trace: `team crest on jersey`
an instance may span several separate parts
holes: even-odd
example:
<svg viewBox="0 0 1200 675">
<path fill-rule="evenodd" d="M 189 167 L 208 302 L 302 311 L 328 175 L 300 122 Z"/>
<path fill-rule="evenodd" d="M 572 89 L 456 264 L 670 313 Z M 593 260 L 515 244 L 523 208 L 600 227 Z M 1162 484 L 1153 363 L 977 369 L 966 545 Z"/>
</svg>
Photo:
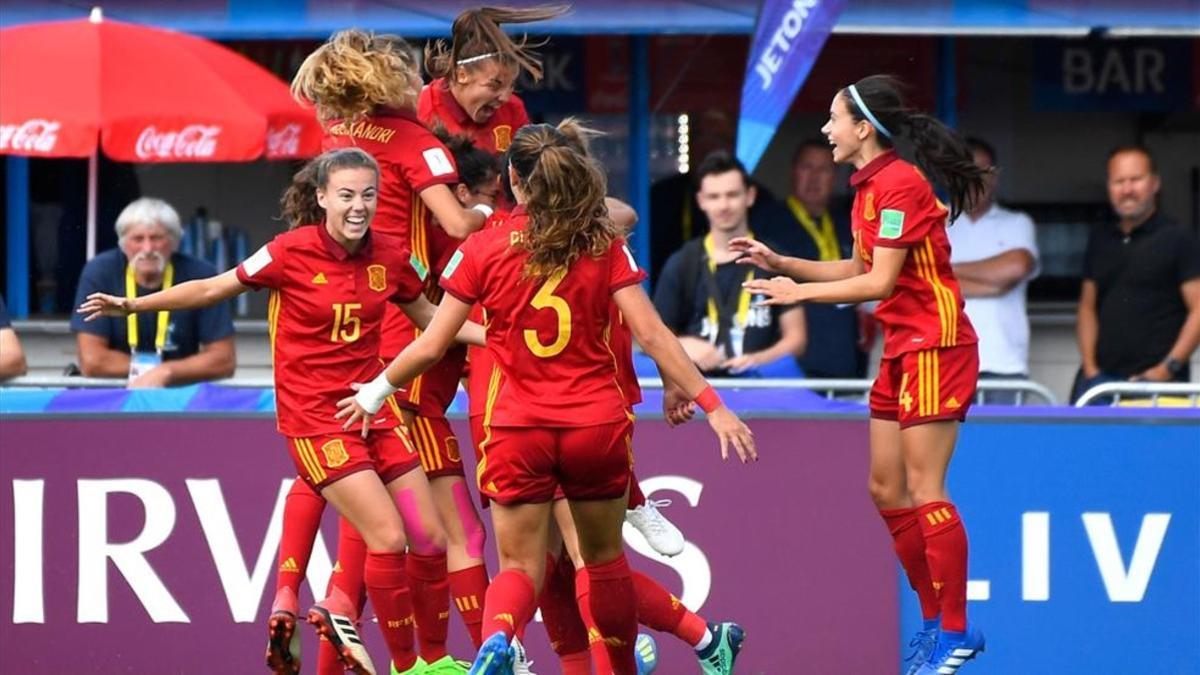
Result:
<svg viewBox="0 0 1200 675">
<path fill-rule="evenodd" d="M 874 193 L 867 193 L 865 200 L 865 204 L 863 214 L 864 219 L 869 220 L 874 220 L 877 215 L 874 202 L 875 198 Z"/>
<path fill-rule="evenodd" d="M 379 292 L 384 292 L 387 288 L 386 266 L 377 264 L 371 265 L 367 268 L 368 274 L 368 285 L 371 290 Z"/>
<path fill-rule="evenodd" d="M 512 141 L 512 127 L 509 125 L 498 125 L 493 130 L 495 145 L 497 152 L 505 152 L 510 146 Z"/>
<path fill-rule="evenodd" d="M 324 454 L 327 468 L 337 468 L 344 464 L 349 460 L 349 456 L 341 439 L 334 439 L 327 442 L 321 446 L 322 453 Z"/>
<path fill-rule="evenodd" d="M 446 455 L 452 462 L 461 462 L 461 456 L 458 442 L 456 438 L 452 436 L 445 438 Z"/>
</svg>

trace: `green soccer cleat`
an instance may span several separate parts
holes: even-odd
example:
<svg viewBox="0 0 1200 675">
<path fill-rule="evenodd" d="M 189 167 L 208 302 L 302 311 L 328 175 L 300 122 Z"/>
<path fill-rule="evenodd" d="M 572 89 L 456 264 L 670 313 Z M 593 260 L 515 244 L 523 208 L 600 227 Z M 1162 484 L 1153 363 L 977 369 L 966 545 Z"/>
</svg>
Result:
<svg viewBox="0 0 1200 675">
<path fill-rule="evenodd" d="M 712 642 L 703 650 L 697 653 L 702 670 L 705 675 L 732 675 L 735 662 L 745 639 L 745 632 L 738 624 L 729 622 L 718 624 L 709 624 L 709 629 L 713 636 Z"/>
<path fill-rule="evenodd" d="M 446 655 L 436 661 L 428 664 L 423 671 L 420 671 L 420 675 L 466 675 L 471 665 L 471 664 L 456 660 L 452 656 Z"/>
<path fill-rule="evenodd" d="M 404 671 L 399 671 L 394 662 L 390 662 L 390 675 L 424 675 L 427 665 L 423 659 L 418 657 L 416 661 L 412 667 Z"/>
</svg>

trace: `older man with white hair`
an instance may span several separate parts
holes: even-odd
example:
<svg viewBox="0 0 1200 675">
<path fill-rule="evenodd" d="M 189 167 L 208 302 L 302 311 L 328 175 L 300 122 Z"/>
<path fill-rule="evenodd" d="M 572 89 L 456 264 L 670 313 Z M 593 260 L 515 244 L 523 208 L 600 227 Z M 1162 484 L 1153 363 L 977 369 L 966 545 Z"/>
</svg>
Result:
<svg viewBox="0 0 1200 675">
<path fill-rule="evenodd" d="M 80 315 L 73 316 L 71 326 L 76 335 L 81 371 L 88 377 L 128 377 L 130 388 L 172 386 L 233 376 L 236 364 L 232 319 L 228 302 L 205 309 L 150 313 L 121 318 L 102 318 L 85 323 Z M 76 295 L 76 307 L 95 291 L 134 298 L 187 281 L 216 275 L 217 271 L 208 263 L 177 251 L 183 232 L 176 210 L 161 199 L 141 198 L 127 205 L 115 221 L 119 247 L 99 254 L 83 268 Z"/>
</svg>

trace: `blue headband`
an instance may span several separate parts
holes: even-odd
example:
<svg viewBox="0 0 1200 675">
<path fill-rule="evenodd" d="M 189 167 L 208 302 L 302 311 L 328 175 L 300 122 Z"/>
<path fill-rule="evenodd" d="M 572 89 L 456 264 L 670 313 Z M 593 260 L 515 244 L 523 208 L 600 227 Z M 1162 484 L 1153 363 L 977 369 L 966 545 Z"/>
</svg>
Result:
<svg viewBox="0 0 1200 675">
<path fill-rule="evenodd" d="M 893 134 L 877 120 L 858 93 L 855 85 L 851 84 L 848 89 L 857 106 L 871 124 L 884 136 L 890 140 Z"/>
</svg>

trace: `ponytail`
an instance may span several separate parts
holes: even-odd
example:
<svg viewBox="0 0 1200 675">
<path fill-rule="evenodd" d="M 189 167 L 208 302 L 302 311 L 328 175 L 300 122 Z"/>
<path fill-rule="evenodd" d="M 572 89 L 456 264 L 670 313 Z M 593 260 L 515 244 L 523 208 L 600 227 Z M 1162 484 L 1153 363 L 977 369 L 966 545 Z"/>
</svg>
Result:
<svg viewBox="0 0 1200 675">
<path fill-rule="evenodd" d="M 986 192 L 984 177 L 992 169 L 982 169 L 975 165 L 971 150 L 957 133 L 932 116 L 906 107 L 901 94 L 902 85 L 892 77 L 884 75 L 873 75 L 862 79 L 842 91 L 847 107 L 855 120 L 869 122 L 875 130 L 877 142 L 885 149 L 893 148 L 897 137 L 905 138 L 912 145 L 916 163 L 930 178 L 932 182 L 945 188 L 949 194 L 951 223 L 963 212 L 970 209 Z"/>
<path fill-rule="evenodd" d="M 437 40 L 427 45 L 425 51 L 425 67 L 433 78 L 445 78 L 451 76 L 459 66 L 468 67 L 487 59 L 495 59 L 503 65 L 514 65 L 527 72 L 536 81 L 542 79 L 542 60 L 533 50 L 544 43 L 530 44 L 525 36 L 516 41 L 501 29 L 501 24 L 529 23 L 548 20 L 565 14 L 570 8 L 565 5 L 546 5 L 527 8 L 481 7 L 464 11 L 457 16 L 452 27 L 452 40 L 449 45 L 443 40 Z"/>
</svg>

